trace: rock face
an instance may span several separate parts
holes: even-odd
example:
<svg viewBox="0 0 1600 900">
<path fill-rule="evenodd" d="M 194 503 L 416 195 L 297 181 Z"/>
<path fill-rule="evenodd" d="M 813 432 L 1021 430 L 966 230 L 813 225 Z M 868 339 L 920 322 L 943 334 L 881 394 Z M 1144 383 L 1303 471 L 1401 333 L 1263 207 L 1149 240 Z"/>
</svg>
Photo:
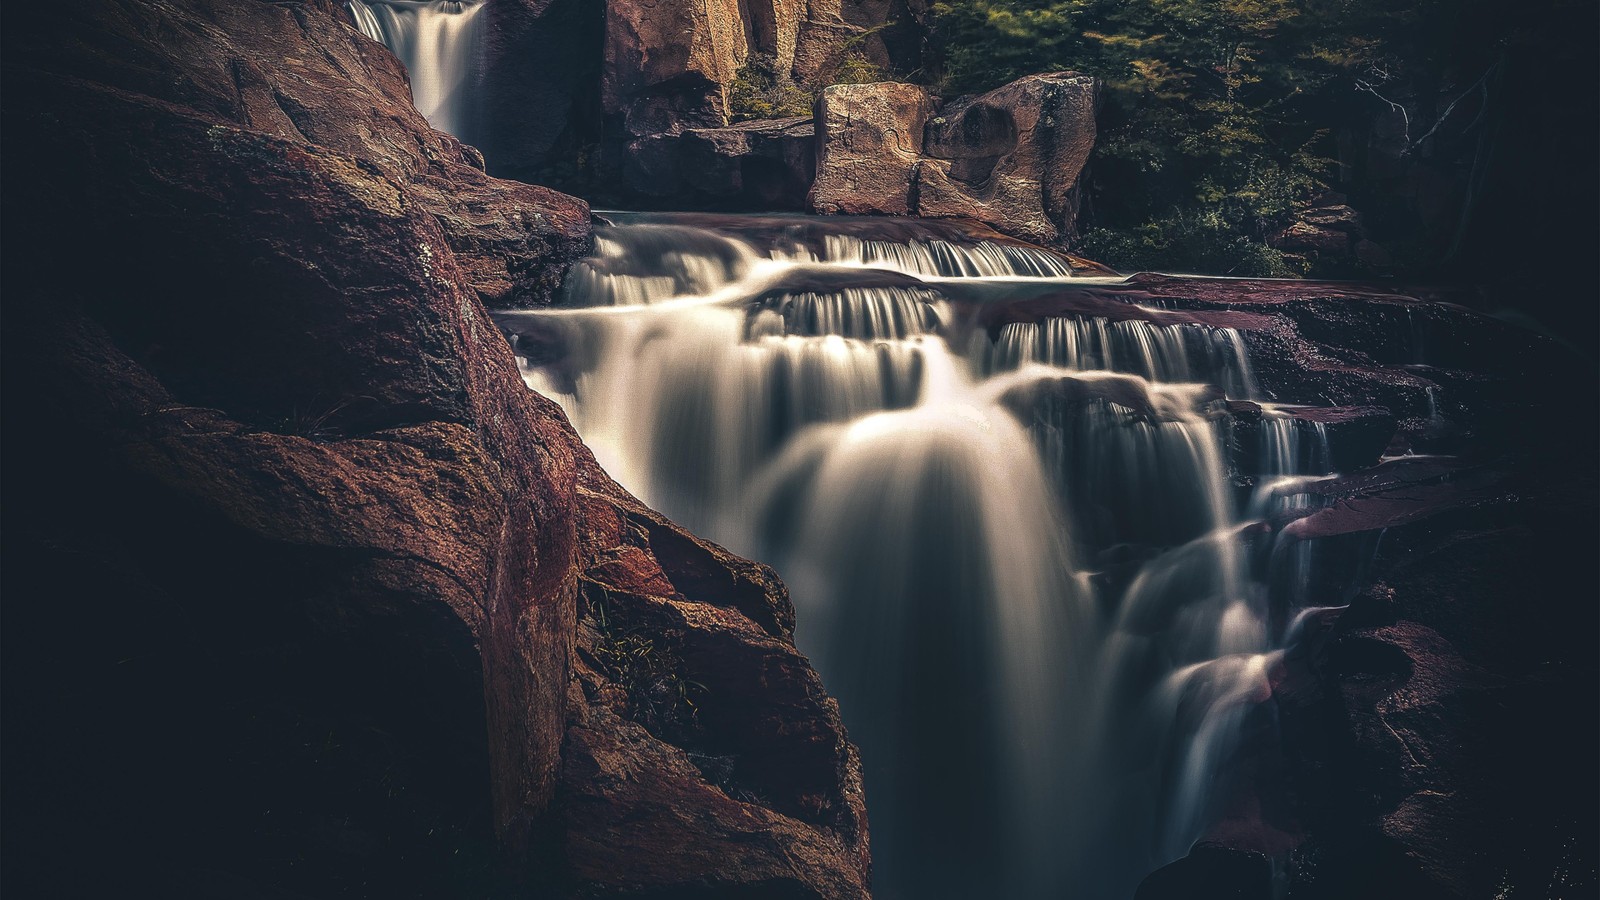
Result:
<svg viewBox="0 0 1600 900">
<path fill-rule="evenodd" d="M 816 106 L 818 175 L 809 200 L 814 211 L 831 214 L 861 214 L 916 215 L 915 195 L 922 158 L 924 128 L 934 109 L 934 99 L 920 86 L 887 82 L 861 85 L 838 85 L 826 88 Z"/>
<path fill-rule="evenodd" d="M 491 171 L 498 175 L 536 181 L 548 173 L 551 161 L 569 158 L 596 142 L 600 121 L 601 46 L 605 25 L 604 5 L 588 0 L 494 0 L 484 12 L 489 18 L 483 67 L 483 150 Z"/>
<path fill-rule="evenodd" d="M 1075 72 L 1029 76 L 988 93 L 938 104 L 923 88 L 902 84 L 839 85 L 825 89 L 817 105 L 818 169 L 810 200 L 813 210 L 824 213 L 912 215 L 968 218 L 1025 239 L 1048 244 L 1068 240 L 1076 235 L 1078 179 L 1094 141 L 1096 82 Z"/>
<path fill-rule="evenodd" d="M 1091 77 L 1069 73 L 1028 76 L 980 96 L 961 98 L 943 105 L 926 130 L 925 153 L 928 159 L 918 172 L 917 207 L 921 216 L 973 218 L 1034 242 L 1049 244 L 1075 236 L 1079 193 L 1078 180 L 1095 140 L 1096 84 Z"/>
<path fill-rule="evenodd" d="M 114 889 L 185 896 L 594 894 L 624 887 L 733 896 L 864 897 L 867 847 L 856 762 L 832 704 L 791 642 L 792 612 L 772 573 L 692 538 L 606 480 L 555 406 L 527 389 L 483 304 L 540 303 L 589 241 L 588 209 L 569 196 L 485 176 L 477 153 L 428 128 L 408 102 L 404 74 L 387 51 L 356 33 L 334 3 L 188 0 L 129 4 L 106 1 L 18 11 L 5 30 L 4 151 L 28 169 L 7 168 L 4 360 L 6 410 L 28 428 L 7 431 L 3 658 L 7 761 L 29 777 L 8 779 L 5 886 L 20 894 L 99 895 Z"/>
<path fill-rule="evenodd" d="M 813 131 L 790 118 L 736 123 L 740 112 L 730 106 L 730 89 L 738 79 L 757 77 L 801 97 L 830 80 L 849 57 L 886 68 L 893 63 L 882 35 L 892 13 L 914 22 L 909 13 L 882 2 L 843 2 L 836 0 L 777 0 L 643 3 L 638 0 L 613 0 L 605 5 L 605 51 L 601 95 L 604 124 L 598 139 L 606 149 L 598 192 L 632 203 L 712 209 L 802 209 L 815 172 L 815 149 L 801 144 Z"/>
<path fill-rule="evenodd" d="M 632 136 L 674 131 L 684 127 L 714 127 L 727 124 L 726 89 L 750 55 L 738 0 L 672 0 L 652 4 L 639 0 L 613 0 L 607 4 L 602 91 L 602 102 L 606 114 L 619 120 L 621 133 Z"/>
</svg>

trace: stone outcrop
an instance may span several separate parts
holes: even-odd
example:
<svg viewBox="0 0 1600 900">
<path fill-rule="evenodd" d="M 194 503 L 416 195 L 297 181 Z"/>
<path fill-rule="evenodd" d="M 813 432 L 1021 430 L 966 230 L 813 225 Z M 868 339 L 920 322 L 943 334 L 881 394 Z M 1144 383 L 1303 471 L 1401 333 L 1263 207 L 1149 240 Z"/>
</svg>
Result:
<svg viewBox="0 0 1600 900">
<path fill-rule="evenodd" d="M 967 218 L 1027 240 L 1048 244 L 1075 238 L 1080 176 L 1095 138 L 1096 81 L 1073 72 L 1029 76 L 990 92 L 939 103 L 919 86 L 891 83 L 833 86 L 824 90 L 817 104 L 818 168 L 809 203 L 815 211 L 825 213 L 912 215 Z"/>
<path fill-rule="evenodd" d="M 888 82 L 858 85 L 835 85 L 824 90 L 816 106 L 817 176 L 809 201 L 814 211 L 831 214 L 859 214 L 916 215 L 917 209 L 915 195 L 922 158 L 925 125 L 935 109 L 934 99 L 925 89 L 915 85 Z"/>
<path fill-rule="evenodd" d="M 597 192 L 632 203 L 676 205 L 702 209 L 802 209 L 815 172 L 815 149 L 800 143 L 812 130 L 791 119 L 744 121 L 729 101 L 735 81 L 754 79 L 801 98 L 829 81 L 851 54 L 885 70 L 893 64 L 882 34 L 894 13 L 913 23 L 911 14 L 888 3 L 832 0 L 779 0 L 644 3 L 633 0 L 613 0 L 605 5 L 605 57 L 601 93 L 605 153 Z"/>
<path fill-rule="evenodd" d="M 830 82 L 849 53 L 857 54 L 864 63 L 887 70 L 897 62 L 884 36 L 915 25 L 920 19 L 921 4 L 872 0 L 666 0 L 650 3 L 639 0 L 609 0 L 605 5 L 605 60 L 602 93 L 605 114 L 620 119 L 620 133 L 630 137 L 675 132 L 683 127 L 718 127 L 729 123 L 727 90 L 747 64 L 756 66 L 777 82 L 814 89 Z M 916 40 L 902 39 L 907 57 Z"/>
<path fill-rule="evenodd" d="M 1269 238 L 1268 244 L 1299 260 L 1313 272 L 1343 273 L 1357 270 L 1378 274 L 1388 274 L 1392 267 L 1392 259 L 1384 247 L 1368 238 L 1366 224 L 1360 212 L 1348 205 L 1346 198 L 1338 194 L 1326 194 L 1314 200 L 1311 206 L 1296 213 L 1292 222 Z"/>
<path fill-rule="evenodd" d="M 485 305 L 541 303 L 590 240 L 588 208 L 569 196 L 485 176 L 477 152 L 429 128 L 409 103 L 404 72 L 386 50 L 356 33 L 335 3 L 186 0 L 129 4 L 106 1 L 18 11 L 5 31 L 4 151 L 28 170 L 6 169 L 4 365 L 7 432 L 4 675 L 7 762 L 28 779 L 7 779 L 8 851 L 5 886 L 21 894 L 96 895 L 129 890 L 177 896 L 589 894 L 648 887 L 661 893 L 864 897 L 867 847 L 857 764 L 833 705 L 792 643 L 792 610 L 771 572 L 699 541 L 647 510 L 605 477 L 555 406 L 527 389 Z"/>
<path fill-rule="evenodd" d="M 638 0 L 614 0 L 607 4 L 601 94 L 604 112 L 618 121 L 619 133 L 632 137 L 675 131 L 687 127 L 717 127 L 728 123 L 726 90 L 750 55 L 745 26 L 737 0 L 708 0 L 649 3 Z"/>
</svg>

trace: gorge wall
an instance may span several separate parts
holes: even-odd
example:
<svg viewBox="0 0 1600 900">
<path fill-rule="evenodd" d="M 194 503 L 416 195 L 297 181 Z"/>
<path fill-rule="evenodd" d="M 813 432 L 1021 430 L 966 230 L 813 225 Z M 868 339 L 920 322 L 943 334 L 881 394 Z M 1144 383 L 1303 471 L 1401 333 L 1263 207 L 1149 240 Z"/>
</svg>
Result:
<svg viewBox="0 0 1600 900">
<path fill-rule="evenodd" d="M 6 441 L 4 692 L 7 712 L 6 887 L 24 894 L 83 896 L 133 888 L 179 896 L 595 894 L 627 889 L 637 896 L 744 889 L 772 896 L 865 896 L 866 836 L 856 757 L 815 674 L 793 648 L 789 600 L 771 572 L 694 538 L 640 505 L 603 474 L 555 407 L 527 389 L 484 304 L 541 303 L 591 239 L 587 205 L 547 189 L 487 177 L 479 152 L 429 128 L 409 102 L 404 69 L 331 2 L 104 1 L 7 12 L 3 141 L 6 167 L 5 404 L 18 429 Z"/>
<path fill-rule="evenodd" d="M 982 95 L 942 99 L 922 87 L 892 82 L 895 72 L 913 71 L 920 61 L 927 11 L 920 1 L 811 0 L 648 4 L 624 0 L 588 5 L 513 0 L 491 4 L 492 33 L 481 62 L 480 93 L 488 113 L 474 139 L 483 145 L 491 172 L 567 187 L 601 203 L 633 208 L 900 214 L 972 219 L 1014 236 L 1046 243 L 1065 243 L 1076 237 L 1081 174 L 1094 141 L 1097 86 L 1092 78 L 1068 73 L 1033 76 Z"/>
</svg>

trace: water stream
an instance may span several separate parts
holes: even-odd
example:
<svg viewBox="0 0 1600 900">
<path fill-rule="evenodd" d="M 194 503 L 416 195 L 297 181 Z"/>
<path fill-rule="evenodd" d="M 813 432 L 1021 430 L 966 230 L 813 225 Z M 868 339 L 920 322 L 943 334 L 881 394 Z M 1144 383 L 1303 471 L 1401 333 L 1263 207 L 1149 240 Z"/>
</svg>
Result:
<svg viewBox="0 0 1600 900">
<path fill-rule="evenodd" d="M 574 267 L 556 309 L 502 314 L 532 387 L 558 400 L 602 463 L 623 485 L 690 528 L 779 568 L 798 609 L 798 642 L 823 675 L 863 756 L 878 897 L 1127 897 L 1150 870 L 1183 855 L 1217 814 L 1243 721 L 1268 698 L 1309 559 L 1255 524 L 1307 500 L 1296 487 L 1326 472 L 1325 433 L 1268 404 L 1246 454 L 1224 401 L 1254 394 L 1246 343 L 1236 330 L 1163 320 L 1147 309 L 1006 321 L 1007 305 L 1089 282 L 1052 253 L 915 226 L 817 218 L 607 214 L 592 257 Z"/>
<path fill-rule="evenodd" d="M 482 39 L 481 15 L 486 3 L 451 0 L 348 0 L 347 4 L 359 29 L 368 37 L 385 44 L 405 65 L 409 73 L 413 103 L 434 128 L 472 142 L 471 128 L 476 73 Z"/>
</svg>

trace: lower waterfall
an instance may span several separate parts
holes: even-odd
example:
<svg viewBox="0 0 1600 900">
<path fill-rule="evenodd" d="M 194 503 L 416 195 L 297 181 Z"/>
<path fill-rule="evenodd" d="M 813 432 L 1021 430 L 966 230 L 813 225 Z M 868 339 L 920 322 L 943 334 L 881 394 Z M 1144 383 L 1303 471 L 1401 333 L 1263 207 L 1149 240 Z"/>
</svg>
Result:
<svg viewBox="0 0 1600 900">
<path fill-rule="evenodd" d="M 903 219 L 884 237 L 869 222 L 798 217 L 609 214 L 597 227 L 596 254 L 574 267 L 556 308 L 500 314 L 532 387 L 560 402 L 608 472 L 651 505 L 736 551 L 773 564 L 788 583 L 798 614 L 797 642 L 818 667 L 862 753 L 878 897 L 1131 897 L 1142 876 L 1183 854 L 1219 815 L 1246 722 L 1262 713 L 1298 618 L 1310 557 L 1263 522 L 1310 501 L 1303 487 L 1328 472 L 1325 431 L 1267 403 L 1253 435 L 1237 434 L 1226 403 L 1255 393 L 1244 337 L 1233 329 L 1170 321 L 1133 306 L 1123 319 L 1080 312 L 986 325 L 981 314 L 1092 279 L 1075 276 L 1067 260 L 1033 247 L 951 237 L 946 226 L 921 236 Z"/>
</svg>

